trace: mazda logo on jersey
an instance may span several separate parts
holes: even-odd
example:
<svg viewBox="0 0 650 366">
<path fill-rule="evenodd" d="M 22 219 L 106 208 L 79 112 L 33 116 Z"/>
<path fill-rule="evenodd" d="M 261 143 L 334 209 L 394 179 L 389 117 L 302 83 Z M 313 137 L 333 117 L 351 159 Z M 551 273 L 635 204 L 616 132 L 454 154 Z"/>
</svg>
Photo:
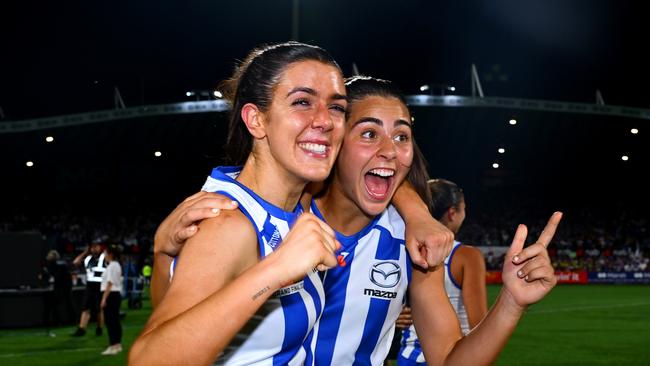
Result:
<svg viewBox="0 0 650 366">
<path fill-rule="evenodd" d="M 385 261 L 376 263 L 371 267 L 370 276 L 370 280 L 376 285 L 383 288 L 391 288 L 396 286 L 399 282 L 401 278 L 401 272 L 400 267 L 397 263 L 390 261 Z"/>
</svg>

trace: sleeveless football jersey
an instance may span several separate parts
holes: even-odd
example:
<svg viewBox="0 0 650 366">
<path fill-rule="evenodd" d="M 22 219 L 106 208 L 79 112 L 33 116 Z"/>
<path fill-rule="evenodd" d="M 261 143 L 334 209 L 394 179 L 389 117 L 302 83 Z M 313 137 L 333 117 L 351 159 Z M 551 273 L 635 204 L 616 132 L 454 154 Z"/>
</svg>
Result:
<svg viewBox="0 0 650 366">
<path fill-rule="evenodd" d="M 451 269 L 451 263 L 454 255 L 462 243 L 455 240 L 452 249 L 448 257 L 446 257 L 444 262 L 445 268 L 445 273 L 444 280 L 446 292 L 452 306 L 458 317 L 461 327 L 462 333 L 467 334 L 470 329 L 466 310 L 462 298 L 461 285 L 457 283 L 452 274 Z M 413 365 L 425 365 L 425 359 L 413 324 L 409 328 L 404 330 L 402 336 L 401 348 L 399 354 L 398 361 L 398 365 L 402 366 Z"/>
<path fill-rule="evenodd" d="M 335 233 L 342 246 L 338 253 L 339 261 L 346 264 L 327 270 L 322 281 L 325 289 L 325 306 L 321 318 L 315 327 L 311 346 L 314 350 L 314 358 L 307 357 L 305 365 L 382 365 L 390 348 L 394 332 L 395 322 L 404 304 L 406 292 L 411 275 L 411 262 L 405 247 L 404 232 L 405 226 L 402 219 L 393 207 L 389 206 L 383 213 L 374 218 L 372 222 L 356 234 L 349 236 Z M 313 214 L 324 220 L 323 216 L 313 201 L 311 207 Z"/>
<path fill-rule="evenodd" d="M 312 357 L 311 349 L 303 345 L 307 339 L 311 339 L 313 327 L 322 312 L 324 300 L 324 293 L 322 283 L 318 273 L 312 271 L 304 280 L 276 291 L 242 329 L 219 357 L 216 364 L 221 365 L 302 365 L 307 357 Z M 241 167 L 222 167 L 214 169 L 201 190 L 219 193 L 229 197 L 239 203 L 239 207 L 257 231 L 260 256 L 262 260 L 279 246 L 293 224 L 302 211 L 299 204 L 293 212 L 287 212 L 265 201 L 252 191 L 234 179 L 240 171 Z M 177 260 L 182 261 L 181 255 Z"/>
</svg>

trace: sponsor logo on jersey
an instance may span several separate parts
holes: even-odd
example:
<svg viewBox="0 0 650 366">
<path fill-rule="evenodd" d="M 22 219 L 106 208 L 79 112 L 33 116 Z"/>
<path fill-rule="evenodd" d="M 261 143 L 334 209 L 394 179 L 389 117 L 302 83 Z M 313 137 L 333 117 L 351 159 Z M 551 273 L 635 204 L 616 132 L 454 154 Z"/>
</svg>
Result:
<svg viewBox="0 0 650 366">
<path fill-rule="evenodd" d="M 397 263 L 390 261 L 382 261 L 374 264 L 371 268 L 369 276 L 371 282 L 380 287 L 385 288 L 392 288 L 396 286 L 399 282 L 401 278 L 401 271 L 400 267 Z"/>
<path fill-rule="evenodd" d="M 397 292 L 387 291 L 377 290 L 368 288 L 364 288 L 364 295 L 368 295 L 369 296 L 382 298 L 393 299 L 397 297 Z"/>
</svg>

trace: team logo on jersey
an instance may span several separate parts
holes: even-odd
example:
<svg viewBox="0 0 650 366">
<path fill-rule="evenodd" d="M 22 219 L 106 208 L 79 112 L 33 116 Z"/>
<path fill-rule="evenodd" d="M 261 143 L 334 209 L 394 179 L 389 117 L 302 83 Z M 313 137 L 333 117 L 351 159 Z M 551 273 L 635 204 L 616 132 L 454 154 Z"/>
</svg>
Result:
<svg viewBox="0 0 650 366">
<path fill-rule="evenodd" d="M 376 263 L 371 267 L 370 274 L 370 280 L 376 285 L 383 288 L 391 288 L 396 286 L 399 282 L 401 278 L 401 270 L 400 266 L 396 263 L 391 261 L 385 261 Z"/>
</svg>

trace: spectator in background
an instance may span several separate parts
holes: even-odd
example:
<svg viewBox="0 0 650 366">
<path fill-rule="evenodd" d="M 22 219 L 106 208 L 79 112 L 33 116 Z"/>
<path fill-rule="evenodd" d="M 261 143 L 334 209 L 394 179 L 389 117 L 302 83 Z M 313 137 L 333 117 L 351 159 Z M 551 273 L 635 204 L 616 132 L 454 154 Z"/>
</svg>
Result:
<svg viewBox="0 0 650 366">
<path fill-rule="evenodd" d="M 120 256 L 120 249 L 114 245 L 109 245 L 104 254 L 108 265 L 103 273 L 101 277 L 101 289 L 102 293 L 101 308 L 103 312 L 109 338 L 109 347 L 100 354 L 105 355 L 115 355 L 122 352 L 121 340 L 122 336 L 122 330 L 119 311 L 121 302 L 121 292 L 123 287 L 122 270 L 119 262 Z"/>
<path fill-rule="evenodd" d="M 101 278 L 106 267 L 105 256 L 102 252 L 102 244 L 99 242 L 94 242 L 73 260 L 73 264 L 78 267 L 82 265 L 86 272 L 86 289 L 82 306 L 82 311 L 78 328 L 72 335 L 77 337 L 86 335 L 86 328 L 92 315 L 96 315 L 97 321 L 96 335 L 101 337 L 102 333 L 103 314 L 99 311 Z"/>
<path fill-rule="evenodd" d="M 52 336 L 56 336 L 50 329 L 51 327 L 62 324 L 75 318 L 75 314 L 72 302 L 72 295 L 71 291 L 72 285 L 72 279 L 68 263 L 61 259 L 57 250 L 50 250 L 46 257 L 46 263 L 43 269 L 42 279 L 51 285 L 51 291 L 48 291 L 45 298 L 44 311 L 44 319 L 46 326 L 48 335 Z"/>
</svg>

